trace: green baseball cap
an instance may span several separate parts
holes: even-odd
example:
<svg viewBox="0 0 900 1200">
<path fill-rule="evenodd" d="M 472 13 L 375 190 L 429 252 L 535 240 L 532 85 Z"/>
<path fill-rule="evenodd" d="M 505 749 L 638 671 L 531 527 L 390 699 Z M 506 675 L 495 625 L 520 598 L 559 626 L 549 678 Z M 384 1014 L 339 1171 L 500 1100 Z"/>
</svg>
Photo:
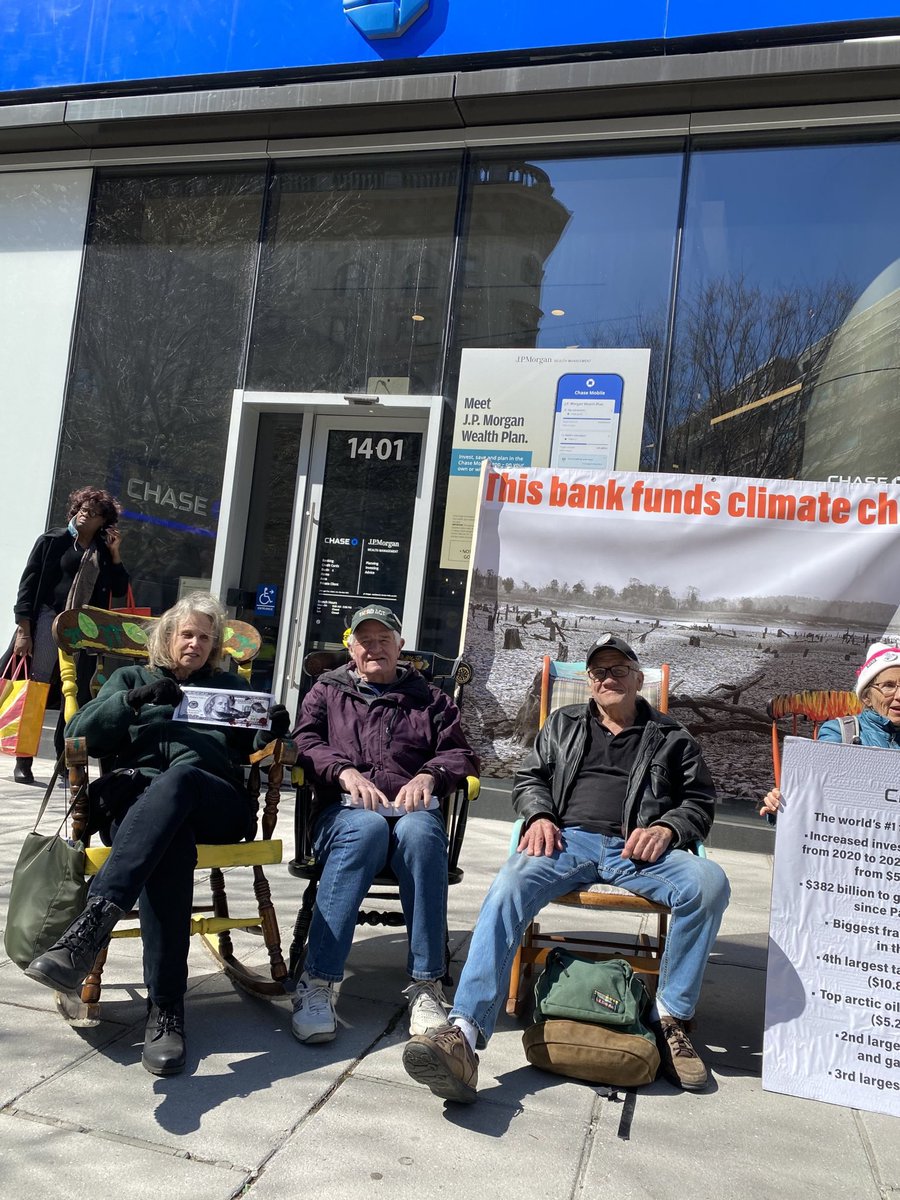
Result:
<svg viewBox="0 0 900 1200">
<path fill-rule="evenodd" d="M 377 621 L 392 631 L 401 634 L 401 624 L 396 615 L 388 608 L 382 605 L 369 605 L 357 610 L 350 619 L 350 632 L 354 633 L 360 624 L 368 620 Z"/>
</svg>

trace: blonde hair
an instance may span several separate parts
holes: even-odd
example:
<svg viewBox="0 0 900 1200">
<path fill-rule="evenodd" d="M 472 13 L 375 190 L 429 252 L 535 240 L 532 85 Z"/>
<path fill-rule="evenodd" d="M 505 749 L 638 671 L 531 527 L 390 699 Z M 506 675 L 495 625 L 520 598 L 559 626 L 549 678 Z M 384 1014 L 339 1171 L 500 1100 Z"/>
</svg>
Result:
<svg viewBox="0 0 900 1200">
<path fill-rule="evenodd" d="M 218 600 L 209 593 L 193 592 L 181 598 L 155 622 L 148 639 L 149 667 L 174 670 L 177 665 L 172 654 L 172 642 L 179 627 L 193 615 L 205 616 L 210 620 L 212 628 L 212 648 L 206 664 L 217 666 L 224 655 L 224 633 L 227 614 Z"/>
</svg>

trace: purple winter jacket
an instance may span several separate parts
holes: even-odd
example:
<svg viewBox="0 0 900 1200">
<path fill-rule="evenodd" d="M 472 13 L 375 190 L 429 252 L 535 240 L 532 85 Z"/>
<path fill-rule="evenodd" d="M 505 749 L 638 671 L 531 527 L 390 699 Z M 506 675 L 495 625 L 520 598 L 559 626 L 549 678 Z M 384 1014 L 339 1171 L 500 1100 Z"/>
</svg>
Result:
<svg viewBox="0 0 900 1200">
<path fill-rule="evenodd" d="M 314 816 L 326 805 L 339 800 L 338 776 L 348 765 L 356 768 L 390 798 L 418 772 L 427 771 L 435 777 L 434 794 L 440 798 L 452 792 L 468 775 L 478 775 L 480 762 L 466 741 L 461 728 L 459 710 L 449 697 L 412 668 L 402 669 L 399 678 L 378 696 L 361 691 L 349 665 L 322 674 L 303 702 L 295 739 L 302 765 L 316 785 Z"/>
</svg>

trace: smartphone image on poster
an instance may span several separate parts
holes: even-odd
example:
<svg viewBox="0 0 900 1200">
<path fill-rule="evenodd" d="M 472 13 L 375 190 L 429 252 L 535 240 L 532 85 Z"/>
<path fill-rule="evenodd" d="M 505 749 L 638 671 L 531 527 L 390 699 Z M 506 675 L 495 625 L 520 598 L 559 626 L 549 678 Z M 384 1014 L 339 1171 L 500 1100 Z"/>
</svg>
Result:
<svg viewBox="0 0 900 1200">
<path fill-rule="evenodd" d="M 610 469 L 614 467 L 624 386 L 622 375 L 567 373 L 558 380 L 556 394 L 550 466 L 562 468 Z"/>
</svg>

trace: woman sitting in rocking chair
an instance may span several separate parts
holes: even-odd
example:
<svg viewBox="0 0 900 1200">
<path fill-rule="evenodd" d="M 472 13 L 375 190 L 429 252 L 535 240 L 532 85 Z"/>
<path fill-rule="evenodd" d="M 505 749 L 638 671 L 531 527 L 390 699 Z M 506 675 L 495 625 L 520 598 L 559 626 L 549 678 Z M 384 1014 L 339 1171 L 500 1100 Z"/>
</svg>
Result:
<svg viewBox="0 0 900 1200">
<path fill-rule="evenodd" d="M 148 1018 L 142 1060 L 143 1066 L 154 1075 L 174 1075 L 185 1068 L 183 1001 L 186 988 L 194 868 L 197 842 L 224 844 L 255 836 L 255 814 L 244 789 L 241 765 L 255 744 L 250 730 L 172 720 L 182 696 L 181 684 L 235 691 L 250 689 L 241 676 L 218 668 L 223 651 L 225 611 L 208 593 L 194 593 L 181 600 L 160 617 L 149 638 L 149 665 L 124 667 L 114 672 L 95 698 L 80 709 L 67 726 L 66 734 L 85 738 L 93 757 L 114 756 L 116 768 L 135 768 L 134 785 L 124 796 L 120 790 L 106 814 L 113 851 L 92 882 L 87 907 L 54 945 L 33 961 L 25 973 L 42 984 L 64 992 L 77 991 L 118 920 L 139 901 L 145 983 L 148 991 Z M 289 715 L 279 704 L 270 711 L 271 730 L 254 735 L 261 745 L 288 732 Z"/>
</svg>

